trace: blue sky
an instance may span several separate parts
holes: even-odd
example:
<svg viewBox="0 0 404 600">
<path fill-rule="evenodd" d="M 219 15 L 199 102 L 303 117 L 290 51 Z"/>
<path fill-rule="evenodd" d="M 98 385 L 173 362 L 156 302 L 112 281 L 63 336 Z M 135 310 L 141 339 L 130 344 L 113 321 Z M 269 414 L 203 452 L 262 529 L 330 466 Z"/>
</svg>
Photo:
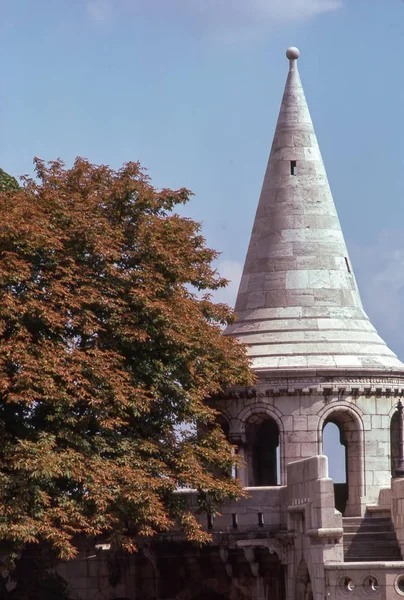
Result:
<svg viewBox="0 0 404 600">
<path fill-rule="evenodd" d="M 0 47 L 2 62 L 0 85 L 0 166 L 15 175 L 32 172 L 32 156 L 50 159 L 61 157 L 70 165 L 76 155 L 116 167 L 129 160 L 141 160 L 157 187 L 188 187 L 196 193 L 185 212 L 203 223 L 203 231 L 210 245 L 223 252 L 219 264 L 222 273 L 235 281 L 220 297 L 232 304 L 244 258 L 287 72 L 286 47 L 296 44 L 301 50 L 299 68 L 365 307 L 382 337 L 404 359 L 404 224 L 404 128 L 402 108 L 404 101 L 403 48 L 404 2 L 398 0 L 39 0 L 1 0 Z"/>
</svg>

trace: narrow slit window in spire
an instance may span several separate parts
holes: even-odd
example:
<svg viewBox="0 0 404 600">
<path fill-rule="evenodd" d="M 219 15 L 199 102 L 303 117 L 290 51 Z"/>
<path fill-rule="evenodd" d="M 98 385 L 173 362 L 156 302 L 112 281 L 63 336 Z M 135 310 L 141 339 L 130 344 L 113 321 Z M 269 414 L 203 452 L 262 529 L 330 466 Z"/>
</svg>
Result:
<svg viewBox="0 0 404 600">
<path fill-rule="evenodd" d="M 297 174 L 297 164 L 295 160 L 293 160 L 290 162 L 291 174 L 292 176 L 296 176 Z"/>
</svg>

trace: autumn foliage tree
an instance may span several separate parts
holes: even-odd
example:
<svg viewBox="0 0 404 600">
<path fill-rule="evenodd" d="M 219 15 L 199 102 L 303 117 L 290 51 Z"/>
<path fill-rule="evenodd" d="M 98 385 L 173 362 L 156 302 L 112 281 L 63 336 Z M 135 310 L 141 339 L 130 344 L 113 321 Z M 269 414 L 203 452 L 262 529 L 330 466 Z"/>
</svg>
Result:
<svg viewBox="0 0 404 600">
<path fill-rule="evenodd" d="M 0 167 L 0 192 L 17 190 L 19 187 L 19 185 L 16 179 L 12 176 L 11 176 L 2 169 Z"/>
<path fill-rule="evenodd" d="M 246 384 L 251 378 L 244 350 L 233 340 L 222 335 L 223 326 L 234 317 L 227 305 L 215 304 L 207 293 L 226 284 L 210 264 L 217 254 L 206 246 L 197 223 L 175 213 L 175 206 L 188 202 L 190 191 L 155 190 L 138 163 L 127 163 L 118 171 L 78 159 L 70 170 L 60 160 L 48 164 L 36 159 L 36 179 L 24 178 L 23 185 L 0 190 L 0 536 L 3 552 L 45 542 L 63 559 L 75 555 L 74 538 L 78 533 L 89 536 L 108 535 L 112 542 L 133 550 L 136 539 L 169 529 L 178 520 L 191 540 L 207 539 L 176 489 L 185 485 L 203 491 L 203 497 L 215 502 L 237 497 L 241 489 L 231 475 L 233 456 L 221 430 L 214 425 L 215 413 L 204 401 L 227 386 Z"/>
</svg>

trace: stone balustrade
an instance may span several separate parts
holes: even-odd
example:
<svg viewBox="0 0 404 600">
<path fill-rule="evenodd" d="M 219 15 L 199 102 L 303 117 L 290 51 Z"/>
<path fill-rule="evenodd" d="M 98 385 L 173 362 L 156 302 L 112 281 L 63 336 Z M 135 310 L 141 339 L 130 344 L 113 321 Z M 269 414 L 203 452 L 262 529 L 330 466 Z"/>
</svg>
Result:
<svg viewBox="0 0 404 600">
<path fill-rule="evenodd" d="M 209 515 L 203 514 L 198 514 L 198 493 L 194 490 L 180 490 L 176 493 L 187 495 L 190 507 L 203 527 L 213 532 L 229 532 L 244 531 L 275 530 L 286 529 L 286 486 L 270 486 L 266 487 L 250 487 L 244 488 L 246 496 L 238 501 L 230 502 L 217 509 L 216 514 Z"/>
</svg>

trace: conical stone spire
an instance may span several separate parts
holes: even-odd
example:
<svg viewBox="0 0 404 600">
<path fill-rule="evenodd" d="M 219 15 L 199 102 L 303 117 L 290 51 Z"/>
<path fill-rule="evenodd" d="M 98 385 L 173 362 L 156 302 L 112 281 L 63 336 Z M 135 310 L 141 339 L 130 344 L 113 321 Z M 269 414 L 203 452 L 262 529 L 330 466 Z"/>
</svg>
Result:
<svg viewBox="0 0 404 600">
<path fill-rule="evenodd" d="M 338 368 L 364 370 L 404 371 L 404 366 L 380 337 L 364 312 L 308 108 L 297 67 L 299 52 L 295 47 L 287 51 L 290 67 L 252 233 L 236 304 L 237 322 L 226 330 L 226 334 L 234 336 L 247 345 L 253 368 L 257 371 L 272 369 L 323 369 Z"/>
</svg>

